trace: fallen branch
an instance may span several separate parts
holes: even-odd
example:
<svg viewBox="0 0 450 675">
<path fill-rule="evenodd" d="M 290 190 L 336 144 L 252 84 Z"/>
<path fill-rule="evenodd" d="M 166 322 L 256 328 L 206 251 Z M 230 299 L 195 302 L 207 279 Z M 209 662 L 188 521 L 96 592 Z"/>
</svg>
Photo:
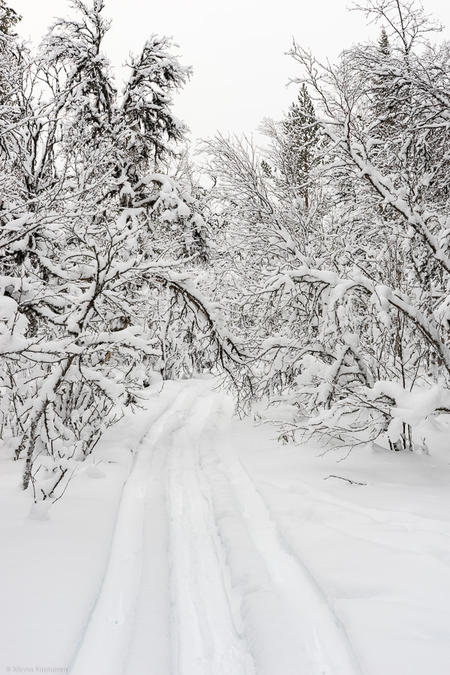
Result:
<svg viewBox="0 0 450 675">
<path fill-rule="evenodd" d="M 332 474 L 324 478 L 324 480 L 328 480 L 329 478 L 333 478 L 342 480 L 355 485 L 366 486 L 367 484 L 368 483 L 356 481 L 343 477 L 336 475 L 332 475 Z"/>
</svg>

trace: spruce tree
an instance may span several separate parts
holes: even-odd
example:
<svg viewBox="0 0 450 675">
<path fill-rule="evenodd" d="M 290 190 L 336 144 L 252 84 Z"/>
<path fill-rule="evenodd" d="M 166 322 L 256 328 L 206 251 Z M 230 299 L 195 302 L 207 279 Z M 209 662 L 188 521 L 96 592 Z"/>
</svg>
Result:
<svg viewBox="0 0 450 675">
<path fill-rule="evenodd" d="M 382 28 L 374 56 L 373 71 L 373 115 L 377 118 L 376 133 L 378 137 L 387 138 L 392 127 L 395 115 L 395 109 L 398 98 L 394 92 L 395 88 L 395 83 L 390 71 L 389 65 L 392 57 L 390 42 L 384 26 Z"/>
<path fill-rule="evenodd" d="M 386 56 L 390 56 L 391 52 L 391 50 L 388 36 L 384 27 L 384 25 L 381 30 L 380 38 L 379 39 L 378 44 L 378 48 L 380 53 L 385 55 Z"/>
<path fill-rule="evenodd" d="M 314 107 L 305 84 L 299 90 L 297 101 L 292 104 L 285 119 L 282 123 L 282 127 L 284 138 L 284 145 L 281 155 L 282 164 L 281 170 L 285 179 L 296 197 L 303 197 L 306 209 L 310 203 L 310 180 L 311 172 L 317 161 L 317 148 L 319 140 L 319 129 L 315 114 Z"/>
</svg>

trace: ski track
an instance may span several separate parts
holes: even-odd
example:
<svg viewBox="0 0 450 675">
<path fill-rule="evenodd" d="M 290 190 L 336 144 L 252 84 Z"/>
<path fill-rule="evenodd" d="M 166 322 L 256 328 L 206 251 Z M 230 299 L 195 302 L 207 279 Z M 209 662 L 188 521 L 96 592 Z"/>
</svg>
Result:
<svg viewBox="0 0 450 675">
<path fill-rule="evenodd" d="M 198 441 L 212 405 L 200 397 L 190 421 L 183 429 L 182 445 L 175 435 L 169 458 L 168 479 L 170 535 L 169 559 L 171 563 L 172 653 L 172 672 L 177 675 L 229 675 L 233 673 L 240 675 L 254 675 L 252 658 L 236 624 L 232 611 L 229 592 L 223 576 L 223 560 L 215 527 L 214 517 L 200 471 Z"/>
<path fill-rule="evenodd" d="M 361 671 L 344 629 L 337 616 L 308 570 L 296 556 L 284 539 L 259 491 L 227 443 L 214 443 L 214 436 L 223 437 L 218 432 L 210 434 L 210 442 L 204 448 L 204 463 L 216 467 L 210 475 L 211 484 L 217 483 L 214 495 L 217 517 L 232 574 L 237 586 L 241 588 L 248 639 L 254 644 L 258 675 L 355 675 Z M 236 556 L 238 538 L 244 540 L 245 556 Z"/>
<path fill-rule="evenodd" d="M 104 579 L 70 672 L 76 675 L 121 675 L 355 675 L 361 672 L 342 624 L 302 561 L 290 548 L 255 483 L 225 441 L 220 441 L 224 397 L 201 383 L 190 383 L 177 392 L 142 439 L 122 495 L 110 556 Z"/>
<path fill-rule="evenodd" d="M 158 447 L 166 442 L 165 438 L 178 422 L 179 417 L 175 414 L 177 401 L 183 403 L 189 392 L 181 391 L 168 405 L 151 425 L 141 440 L 122 494 L 109 560 L 102 586 L 69 671 L 75 675 L 122 675 L 125 671 L 127 649 L 132 637 L 137 600 L 139 594 L 145 550 L 145 529 L 147 525 L 146 513 L 148 504 L 147 493 L 151 500 L 151 469 L 157 462 L 155 455 Z M 164 646 L 155 640 L 156 647 L 154 658 L 163 666 L 158 675 L 165 673 Z M 155 511 L 152 526 L 157 527 L 157 520 L 164 526 L 159 514 Z M 158 494 L 152 497 L 158 501 Z"/>
</svg>

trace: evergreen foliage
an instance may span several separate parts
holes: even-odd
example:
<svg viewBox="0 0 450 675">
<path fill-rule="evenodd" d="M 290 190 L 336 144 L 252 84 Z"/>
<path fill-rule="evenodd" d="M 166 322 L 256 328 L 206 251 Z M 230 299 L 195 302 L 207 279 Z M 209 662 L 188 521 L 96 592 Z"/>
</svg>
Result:
<svg viewBox="0 0 450 675">
<path fill-rule="evenodd" d="M 292 103 L 287 115 L 283 121 L 281 127 L 283 142 L 280 159 L 281 160 L 280 169 L 284 181 L 292 189 L 294 196 L 301 196 L 304 201 L 305 209 L 310 206 L 309 187 L 311 180 L 311 174 L 317 161 L 319 137 L 319 126 L 316 120 L 314 107 L 305 84 L 303 83 L 300 88 L 296 102 Z"/>
</svg>

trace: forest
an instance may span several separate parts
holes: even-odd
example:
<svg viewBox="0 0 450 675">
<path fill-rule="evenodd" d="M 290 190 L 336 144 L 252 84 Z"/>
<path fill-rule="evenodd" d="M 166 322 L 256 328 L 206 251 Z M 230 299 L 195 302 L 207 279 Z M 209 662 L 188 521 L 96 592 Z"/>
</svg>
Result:
<svg viewBox="0 0 450 675">
<path fill-rule="evenodd" d="M 2 2 L 1 63 L 1 166 L 1 426 L 15 459 L 23 461 L 23 485 L 37 499 L 57 499 L 79 463 L 91 454 L 106 428 L 122 417 L 127 407 L 139 407 L 155 371 L 165 379 L 209 371 L 223 375 L 244 411 L 255 401 L 266 400 L 270 417 L 279 423 L 280 438 L 297 440 L 317 434 L 325 443 L 353 448 L 367 442 L 387 443 L 394 452 L 424 447 L 419 428 L 426 417 L 450 411 L 449 292 L 449 46 L 428 41 L 439 28 L 417 7 L 378 0 L 359 8 L 381 26 L 378 42 L 347 48 L 335 65 L 322 64 L 295 42 L 289 54 L 299 64 L 298 95 L 283 120 L 263 122 L 267 144 L 261 150 L 248 138 L 218 136 L 202 143 L 199 166 L 186 138 L 186 127 L 172 114 L 172 98 L 192 74 L 172 54 L 170 39 L 153 36 L 129 62 L 127 83 L 117 83 L 101 45 L 109 26 L 101 0 L 90 5 L 75 0 L 71 20 L 56 20 L 35 54 L 15 35 L 16 13 Z"/>
<path fill-rule="evenodd" d="M 196 73 L 180 62 L 172 38 L 151 34 L 139 52 L 132 43 L 124 80 L 110 62 L 104 43 L 110 27 L 107 0 L 70 0 L 67 18 L 55 19 L 37 47 L 20 37 L 20 18 L 12 0 L 0 0 L 0 415 L 1 465 L 14 476 L 14 499 L 43 521 L 72 498 L 71 509 L 87 514 L 81 494 L 86 470 L 92 478 L 129 455 L 151 478 L 155 501 L 165 480 L 162 466 L 169 466 L 168 492 L 154 513 L 168 501 L 172 520 L 192 518 L 170 538 L 176 560 L 183 560 L 183 536 L 202 521 L 194 516 L 199 491 L 186 484 L 184 513 L 171 486 L 182 480 L 183 460 L 154 458 L 147 466 L 139 420 L 156 418 L 148 438 L 168 438 L 212 406 L 215 426 L 205 436 L 198 464 L 212 487 L 210 509 L 215 513 L 233 588 L 244 588 L 243 623 L 257 660 L 245 670 L 246 656 L 225 665 L 194 666 L 169 671 L 187 675 L 268 675 L 369 673 L 399 675 L 416 672 L 399 667 L 359 670 L 336 637 L 335 667 L 273 665 L 268 642 L 258 632 L 258 604 L 252 605 L 253 590 L 270 584 L 257 564 L 234 568 L 233 553 L 248 536 L 222 518 L 242 517 L 225 494 L 224 479 L 212 457 L 223 409 L 210 402 L 223 395 L 233 404 L 235 424 L 250 424 L 258 435 L 270 428 L 274 458 L 298 458 L 311 446 L 329 463 L 322 490 L 370 490 L 371 451 L 394 481 L 414 461 L 434 461 L 433 433 L 447 451 L 450 407 L 450 43 L 441 37 L 443 28 L 415 0 L 366 0 L 355 8 L 375 27 L 376 39 L 346 45 L 335 62 L 320 59 L 294 40 L 285 46 L 298 75 L 291 85 L 292 104 L 280 120 L 265 117 L 253 136 L 218 134 L 194 144 L 184 123 L 173 113 L 177 94 Z M 263 517 L 262 503 L 239 466 L 228 472 L 237 501 L 249 499 L 249 524 Z M 135 498 L 144 488 L 137 473 L 131 473 L 122 498 L 144 519 Z M 178 386 L 184 407 L 166 418 L 161 403 Z M 297 579 L 291 558 L 278 549 L 272 566 Z M 115 674 L 112 663 L 76 666 L 81 675 Z M 181 661 L 195 649 L 196 637 L 181 631 Z M 321 620 L 328 646 L 335 644 L 335 620 Z M 255 548 L 275 551 L 275 534 L 268 544 L 255 526 Z M 113 446 L 114 435 L 136 439 L 119 456 Z M 283 645 L 275 635 L 274 659 L 295 654 Z M 428 673 L 448 674 L 443 661 Z M 213 393 L 196 390 L 204 382 L 213 384 Z M 270 610 L 292 623 L 275 602 Z M 374 498 L 366 517 L 383 505 Z M 190 395 L 205 401 L 189 409 Z M 201 628 L 198 649 L 207 652 Z M 361 462 L 353 474 L 347 461 Z M 143 673 L 135 663 L 126 673 Z"/>
</svg>

